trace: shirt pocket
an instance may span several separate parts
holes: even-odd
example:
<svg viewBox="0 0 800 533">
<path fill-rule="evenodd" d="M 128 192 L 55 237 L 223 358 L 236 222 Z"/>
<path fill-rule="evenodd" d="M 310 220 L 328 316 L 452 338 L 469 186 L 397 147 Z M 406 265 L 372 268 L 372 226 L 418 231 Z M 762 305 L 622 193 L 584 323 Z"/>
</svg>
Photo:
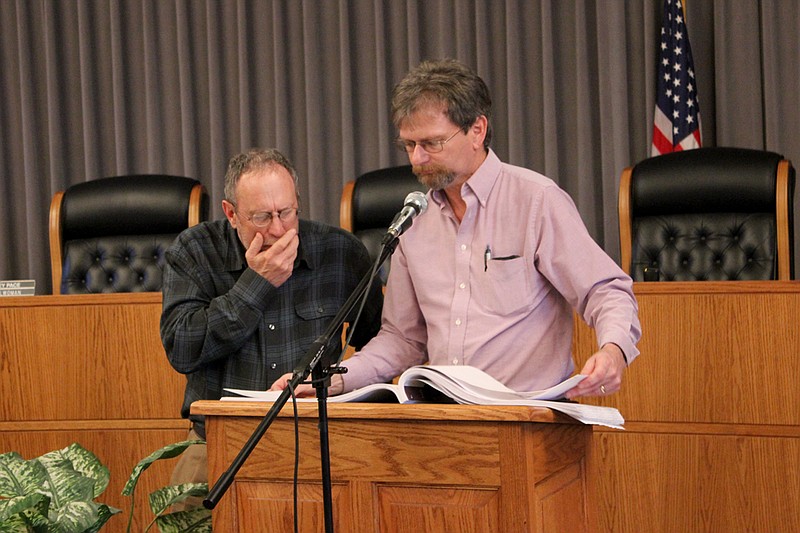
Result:
<svg viewBox="0 0 800 533">
<path fill-rule="evenodd" d="M 295 312 L 302 320 L 312 321 L 326 319 L 325 324 L 327 324 L 337 313 L 339 309 L 339 303 L 331 300 L 322 300 L 320 301 L 299 303 L 295 305 Z"/>
<path fill-rule="evenodd" d="M 319 301 L 299 303 L 295 305 L 295 311 L 300 320 L 295 329 L 296 338 L 308 343 L 303 349 L 305 351 L 309 350 L 314 342 L 318 341 L 320 336 L 327 332 L 341 305 L 337 300 L 325 299 Z M 338 359 L 342 347 L 341 328 L 328 341 L 324 357 L 319 364 L 329 365 Z"/>
<path fill-rule="evenodd" d="M 524 256 L 505 259 L 489 259 L 485 272 L 480 273 L 478 277 L 478 295 L 480 299 L 479 303 L 485 307 L 489 312 L 505 316 L 512 314 L 530 306 L 532 302 L 530 291 L 530 282 Z"/>
</svg>

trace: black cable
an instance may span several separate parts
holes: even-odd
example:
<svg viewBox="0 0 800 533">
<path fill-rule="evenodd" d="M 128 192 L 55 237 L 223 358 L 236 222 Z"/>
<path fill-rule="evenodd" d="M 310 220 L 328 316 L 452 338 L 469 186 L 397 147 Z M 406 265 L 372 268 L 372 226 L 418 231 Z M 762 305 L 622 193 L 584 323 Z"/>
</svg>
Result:
<svg viewBox="0 0 800 533">
<path fill-rule="evenodd" d="M 291 393 L 294 417 L 295 445 L 295 455 L 293 481 L 293 508 L 294 532 L 298 533 L 298 524 L 299 520 L 298 515 L 298 489 L 299 467 L 299 418 L 297 404 L 297 400 L 294 388 L 290 382 L 286 384 Z"/>
</svg>

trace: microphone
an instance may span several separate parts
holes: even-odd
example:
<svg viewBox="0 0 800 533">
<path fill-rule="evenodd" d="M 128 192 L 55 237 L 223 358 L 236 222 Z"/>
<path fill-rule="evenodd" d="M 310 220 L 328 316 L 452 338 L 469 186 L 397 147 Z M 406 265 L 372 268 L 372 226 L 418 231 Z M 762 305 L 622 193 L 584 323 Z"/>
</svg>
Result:
<svg viewBox="0 0 800 533">
<path fill-rule="evenodd" d="M 412 219 L 423 213 L 427 210 L 428 202 L 425 193 L 419 191 L 415 191 L 408 194 L 404 201 L 404 206 L 400 212 L 395 216 L 382 240 L 382 244 L 387 244 L 401 235 L 412 225 Z"/>
</svg>

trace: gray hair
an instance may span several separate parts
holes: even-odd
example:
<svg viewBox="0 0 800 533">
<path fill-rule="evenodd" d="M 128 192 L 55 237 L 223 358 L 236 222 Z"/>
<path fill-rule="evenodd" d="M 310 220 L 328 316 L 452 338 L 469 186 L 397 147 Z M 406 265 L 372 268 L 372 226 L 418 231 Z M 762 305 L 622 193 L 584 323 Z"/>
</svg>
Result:
<svg viewBox="0 0 800 533">
<path fill-rule="evenodd" d="M 454 59 L 444 59 L 435 61 L 426 61 L 410 71 L 394 88 L 392 96 L 392 121 L 398 129 L 408 117 L 420 108 L 427 104 L 442 105 L 447 118 L 466 132 L 480 115 L 486 116 L 488 124 L 483 146 L 488 149 L 492 135 L 492 128 L 490 118 L 492 104 L 489 89 L 483 80 L 470 68 Z"/>
<path fill-rule="evenodd" d="M 241 176 L 254 170 L 266 169 L 280 166 L 286 169 L 293 178 L 297 198 L 299 203 L 298 175 L 294 167 L 287 157 L 274 148 L 266 149 L 254 148 L 245 152 L 235 155 L 230 159 L 225 177 L 224 190 L 225 199 L 236 206 L 236 187 Z"/>
</svg>

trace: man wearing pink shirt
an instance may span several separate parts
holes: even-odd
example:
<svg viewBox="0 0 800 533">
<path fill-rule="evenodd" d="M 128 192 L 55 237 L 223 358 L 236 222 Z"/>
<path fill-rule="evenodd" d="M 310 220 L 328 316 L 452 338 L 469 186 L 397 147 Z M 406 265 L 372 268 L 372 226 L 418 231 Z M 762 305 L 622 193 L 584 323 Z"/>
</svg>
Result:
<svg viewBox="0 0 800 533">
<path fill-rule="evenodd" d="M 612 394 L 620 389 L 624 369 L 639 354 L 636 345 L 641 333 L 631 279 L 590 237 L 571 198 L 549 178 L 530 170 L 503 163 L 491 149 L 491 100 L 487 86 L 474 72 L 454 59 L 421 63 L 393 89 L 392 116 L 399 133 L 397 145 L 406 152 L 420 182 L 428 187 L 428 208 L 401 237 L 392 259 L 380 332 L 360 352 L 343 363 L 349 372 L 334 377 L 329 391 L 333 394 L 392 379 L 410 366 L 427 363 L 438 365 L 470 365 L 481 369 L 513 389 L 522 391 L 543 389 L 562 381 L 576 371 L 571 352 L 573 310 L 595 329 L 599 348 L 580 371 L 589 376 L 566 395 L 571 397 Z M 272 387 L 285 386 L 285 376 Z"/>
</svg>

